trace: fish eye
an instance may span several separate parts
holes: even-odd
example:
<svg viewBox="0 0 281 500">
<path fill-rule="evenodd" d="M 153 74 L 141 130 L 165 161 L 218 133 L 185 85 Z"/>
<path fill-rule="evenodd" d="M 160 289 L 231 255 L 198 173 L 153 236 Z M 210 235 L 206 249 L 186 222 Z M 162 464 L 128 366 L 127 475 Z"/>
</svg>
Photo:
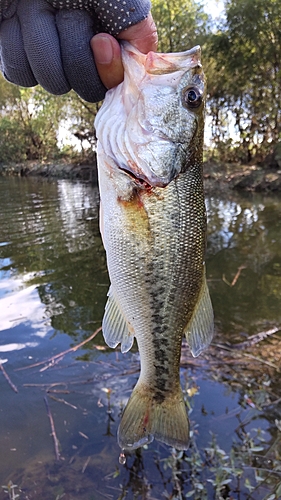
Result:
<svg viewBox="0 0 281 500">
<path fill-rule="evenodd" d="M 183 92 L 183 104 L 187 107 L 192 109 L 196 109 L 197 108 L 201 105 L 202 101 L 202 92 L 196 87 L 187 87 Z"/>
</svg>

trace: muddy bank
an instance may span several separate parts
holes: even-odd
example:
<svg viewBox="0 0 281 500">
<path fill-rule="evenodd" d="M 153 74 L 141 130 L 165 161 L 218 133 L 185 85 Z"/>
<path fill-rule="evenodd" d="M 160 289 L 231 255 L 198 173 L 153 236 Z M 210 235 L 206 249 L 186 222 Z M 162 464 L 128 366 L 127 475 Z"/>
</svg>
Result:
<svg viewBox="0 0 281 500">
<path fill-rule="evenodd" d="M 230 189 L 257 192 L 274 192 L 281 191 L 281 170 L 265 168 L 257 165 L 242 165 L 230 163 L 223 164 L 211 162 L 204 162 L 204 182 L 206 192 L 217 191 L 221 191 L 226 189 Z"/>
<path fill-rule="evenodd" d="M 204 182 L 206 192 L 217 192 L 229 189 L 241 190 L 259 192 L 277 192 L 281 191 L 281 170 L 265 168 L 257 165 L 243 165 L 228 163 L 217 163 L 208 161 L 204 163 Z M 61 161 L 49 163 L 27 162 L 18 164 L 0 165 L 0 175 L 11 176 L 9 175 L 22 176 L 40 176 L 50 178 L 63 179 L 82 180 L 88 182 L 97 183 L 97 171 L 95 163 L 87 164 L 69 163 Z"/>
<path fill-rule="evenodd" d="M 6 165 L 7 164 L 0 164 L 0 175 L 5 176 L 19 176 L 23 177 L 32 176 L 39 176 L 48 178 L 61 179 L 81 180 L 90 182 L 97 183 L 97 171 L 95 163 L 88 164 L 70 163 L 61 161 L 59 162 L 53 162 L 43 163 L 27 161 L 23 163 L 18 163 Z"/>
</svg>

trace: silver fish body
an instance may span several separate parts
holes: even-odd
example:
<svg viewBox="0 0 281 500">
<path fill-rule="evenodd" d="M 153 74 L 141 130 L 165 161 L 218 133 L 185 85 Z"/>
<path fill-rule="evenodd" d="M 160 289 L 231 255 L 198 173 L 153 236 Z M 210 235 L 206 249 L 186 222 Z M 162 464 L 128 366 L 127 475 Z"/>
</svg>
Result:
<svg viewBox="0 0 281 500">
<path fill-rule="evenodd" d="M 123 414 L 118 433 L 119 445 L 124 449 L 134 449 L 156 438 L 178 449 L 187 449 L 189 439 L 189 425 L 179 378 L 179 371 L 182 337 L 186 335 L 192 354 L 196 356 L 210 343 L 213 333 L 213 312 L 206 283 L 204 260 L 206 233 L 206 220 L 202 176 L 202 157 L 204 120 L 205 82 L 200 60 L 200 47 L 179 54 L 141 54 L 127 43 L 121 48 L 126 77 L 123 83 L 108 93 L 96 120 L 98 143 L 98 162 L 101 209 L 100 223 L 111 283 L 103 323 L 103 334 L 108 345 L 115 348 L 120 342 L 122 352 L 128 351 L 136 338 L 140 354 L 141 370 L 139 379 Z"/>
</svg>

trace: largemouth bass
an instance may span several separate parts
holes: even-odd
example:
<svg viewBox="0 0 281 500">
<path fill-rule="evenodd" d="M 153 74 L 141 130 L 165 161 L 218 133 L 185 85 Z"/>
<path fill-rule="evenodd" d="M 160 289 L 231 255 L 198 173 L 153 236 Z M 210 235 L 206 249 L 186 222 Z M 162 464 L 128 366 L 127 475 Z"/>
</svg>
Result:
<svg viewBox="0 0 281 500">
<path fill-rule="evenodd" d="M 105 341 L 112 349 L 121 343 L 121 352 L 128 352 L 136 337 L 141 361 L 140 376 L 122 416 L 118 432 L 118 443 L 123 450 L 131 450 L 150 442 L 155 438 L 178 449 L 187 449 L 189 441 L 189 424 L 179 376 L 182 338 L 185 334 L 193 356 L 197 356 L 210 343 L 213 333 L 213 311 L 206 282 L 204 261 L 206 230 L 206 220 L 202 176 L 202 160 L 205 98 L 206 92 L 204 76 L 200 61 L 200 46 L 181 53 L 167 54 L 151 53 L 144 55 L 125 42 L 122 46 L 122 56 L 125 72 L 124 82 L 108 92 L 95 123 L 98 140 L 98 169 L 101 204 L 100 215 L 100 227 L 106 254 L 111 284 L 102 325 Z"/>
</svg>

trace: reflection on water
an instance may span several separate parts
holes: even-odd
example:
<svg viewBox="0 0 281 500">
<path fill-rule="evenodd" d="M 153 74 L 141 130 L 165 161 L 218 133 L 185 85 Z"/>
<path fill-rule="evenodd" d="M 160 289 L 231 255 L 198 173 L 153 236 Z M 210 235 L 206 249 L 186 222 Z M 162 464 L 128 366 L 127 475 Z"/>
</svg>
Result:
<svg viewBox="0 0 281 500">
<path fill-rule="evenodd" d="M 0 361 L 7 375 L 18 390 L 18 395 L 0 372 L 0 484 L 8 484 L 9 479 L 22 487 L 20 499 L 78 499 L 111 498 L 138 499 L 183 498 L 188 492 L 190 498 L 212 498 L 214 494 L 212 467 L 215 459 L 206 456 L 212 433 L 217 436 L 217 446 L 229 451 L 236 438 L 238 448 L 248 424 L 250 437 L 258 450 L 254 428 L 262 428 L 264 443 L 278 452 L 276 420 L 280 420 L 279 386 L 271 381 L 275 372 L 262 372 L 258 381 L 251 372 L 236 371 L 232 358 L 228 360 L 227 371 L 222 360 L 218 372 L 211 369 L 213 361 L 198 360 L 197 365 L 188 353 L 186 367 L 181 370 L 182 384 L 186 389 L 194 437 L 190 451 L 180 457 L 158 442 L 128 458 L 123 467 L 118 460 L 120 453 L 115 437 L 121 411 L 138 377 L 139 364 L 137 351 L 123 355 L 105 348 L 101 333 L 92 341 L 60 357 L 51 358 L 87 339 L 101 324 L 108 284 L 105 256 L 98 229 L 98 190 L 90 185 L 65 181 L 52 182 L 30 179 L 0 179 Z M 226 199 L 209 197 L 207 201 L 208 219 L 207 275 L 215 312 L 217 335 L 215 342 L 235 343 L 244 341 L 248 336 L 280 325 L 281 277 L 281 202 L 276 198 L 231 195 Z M 54 422 L 62 459 L 57 463 L 54 457 L 54 446 L 44 400 L 46 394 Z M 278 402 L 270 408 L 266 390 L 273 383 L 272 398 Z M 255 490 L 255 499 L 263 498 L 268 490 Z M 0 493 L 0 500 L 9 498 L 3 489 Z M 21 370 L 34 363 L 34 368 Z M 36 364 L 50 358 L 45 364 Z"/>
<path fill-rule="evenodd" d="M 281 206 L 278 198 L 263 198 L 259 196 L 237 196 L 230 200 L 221 200 L 210 198 L 206 201 L 209 215 L 208 261 L 207 272 L 218 325 L 222 332 L 233 341 L 244 335 L 256 333 L 271 324 L 281 324 L 281 312 L 280 308 L 281 290 L 281 248 L 280 244 L 281 228 Z M 240 269 L 239 277 L 234 287 L 230 285 Z"/>
<path fill-rule="evenodd" d="M 55 183 L 27 182 L 13 179 L 2 181 L 8 188 L 3 187 L 2 201 L 4 209 L 0 213 L 1 240 L 10 242 L 1 248 L 1 265 L 6 280 L 19 275 L 24 287 L 34 285 L 40 303 L 44 304 L 44 316 L 49 319 L 52 327 L 75 336 L 83 323 L 85 331 L 91 331 L 93 324 L 102 318 L 103 303 L 100 299 L 105 297 L 108 281 L 106 271 L 104 254 L 98 231 L 98 191 L 86 186 L 64 182 Z M 22 306 L 21 309 L 28 318 L 34 317 L 33 312 Z"/>
</svg>

